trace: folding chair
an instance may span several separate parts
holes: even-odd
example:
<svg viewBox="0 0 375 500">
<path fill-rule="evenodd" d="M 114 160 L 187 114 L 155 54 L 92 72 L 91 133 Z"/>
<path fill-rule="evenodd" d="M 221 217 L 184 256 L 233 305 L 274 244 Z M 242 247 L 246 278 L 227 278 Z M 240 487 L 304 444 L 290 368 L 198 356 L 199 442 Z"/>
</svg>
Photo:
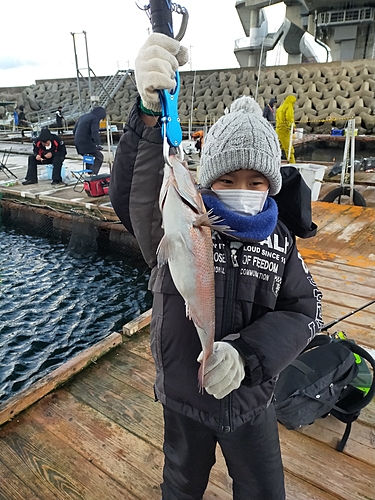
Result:
<svg viewBox="0 0 375 500">
<path fill-rule="evenodd" d="M 84 184 L 85 178 L 86 175 L 90 175 L 93 173 L 91 169 L 85 168 L 88 165 L 93 165 L 95 160 L 95 158 L 91 155 L 84 155 L 83 158 L 83 169 L 75 171 L 70 171 L 77 180 L 77 181 L 72 189 L 76 192 L 82 192 L 84 188 Z M 83 184 L 81 188 L 77 188 L 79 184 Z"/>
<path fill-rule="evenodd" d="M 0 162 L 0 171 L 3 171 L 5 175 L 10 179 L 12 175 L 15 179 L 18 179 L 16 175 L 6 167 L 6 164 L 12 149 L 12 148 L 8 151 L 6 150 L 4 151 L 2 160 Z"/>
</svg>

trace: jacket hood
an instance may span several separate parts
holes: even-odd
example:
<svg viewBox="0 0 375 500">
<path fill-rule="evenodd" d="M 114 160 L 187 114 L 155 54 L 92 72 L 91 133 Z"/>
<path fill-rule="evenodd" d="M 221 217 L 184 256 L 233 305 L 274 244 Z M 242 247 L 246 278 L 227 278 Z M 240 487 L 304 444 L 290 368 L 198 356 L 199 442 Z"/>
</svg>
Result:
<svg viewBox="0 0 375 500">
<path fill-rule="evenodd" d="M 284 102 L 286 104 L 294 105 L 297 99 L 296 98 L 294 95 L 290 95 L 287 97 L 286 98 Z"/>
<path fill-rule="evenodd" d="M 101 120 L 103 120 L 106 116 L 106 110 L 102 107 L 95 107 L 94 109 L 93 107 L 92 114 L 93 114 Z"/>
<path fill-rule="evenodd" d="M 39 135 L 38 140 L 40 140 L 42 142 L 52 141 L 53 139 L 51 132 L 46 128 L 47 129 L 42 129 Z"/>
<path fill-rule="evenodd" d="M 273 98 L 271 100 L 270 98 L 269 105 L 272 106 L 277 103 L 277 99 Z"/>
</svg>

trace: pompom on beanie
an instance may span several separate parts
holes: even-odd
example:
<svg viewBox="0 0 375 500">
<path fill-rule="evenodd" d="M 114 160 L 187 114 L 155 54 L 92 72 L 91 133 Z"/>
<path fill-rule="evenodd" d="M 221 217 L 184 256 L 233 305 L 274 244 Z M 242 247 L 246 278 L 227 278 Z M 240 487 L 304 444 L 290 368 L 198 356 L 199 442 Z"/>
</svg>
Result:
<svg viewBox="0 0 375 500">
<path fill-rule="evenodd" d="M 274 195 L 280 191 L 282 180 L 280 171 L 281 163 L 281 154 L 278 137 L 272 126 L 262 115 L 262 111 L 254 99 L 244 96 L 232 102 L 229 113 L 220 118 L 211 128 L 205 139 L 202 153 L 199 177 L 199 181 L 202 187 L 210 188 L 212 183 L 224 174 L 241 169 L 253 169 L 263 174 L 270 183 L 269 194 Z"/>
</svg>

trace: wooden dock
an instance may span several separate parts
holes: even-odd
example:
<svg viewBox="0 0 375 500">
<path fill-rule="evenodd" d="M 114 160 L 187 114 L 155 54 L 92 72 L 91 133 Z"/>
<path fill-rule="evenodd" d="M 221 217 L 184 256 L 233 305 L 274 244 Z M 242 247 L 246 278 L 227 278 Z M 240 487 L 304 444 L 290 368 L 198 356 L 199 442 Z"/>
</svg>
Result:
<svg viewBox="0 0 375 500">
<path fill-rule="evenodd" d="M 21 394 L 0 408 L 0 454 L 1 500 L 160 500 L 163 458 L 162 447 L 163 426 L 161 405 L 155 402 L 153 391 L 154 367 L 150 352 L 147 326 L 139 333 L 132 335 L 138 328 L 132 324 L 125 332 L 132 336 L 115 334 L 91 351 L 84 353 L 48 376 L 48 380 L 39 382 L 29 390 L 27 404 L 43 397 L 19 415 L 26 394 Z M 364 409 L 354 425 L 344 453 L 337 452 L 334 448 L 345 426 L 330 416 L 298 431 L 288 431 L 280 425 L 280 434 L 288 500 L 375 500 L 375 401 Z M 338 318 L 375 298 L 375 213 L 374 209 L 322 203 L 313 203 L 314 220 L 320 228 L 316 237 L 298 242 L 299 248 L 323 294 L 323 317 L 325 322 Z M 374 304 L 336 326 L 373 352 L 375 348 L 375 308 Z M 232 498 L 231 485 L 223 458 L 218 450 L 218 460 L 213 469 L 204 500 L 228 500 Z M 140 320 L 140 328 L 148 322 L 148 314 Z M 77 375 L 65 382 L 71 374 Z M 87 364 L 91 365 L 77 374 Z"/>
<path fill-rule="evenodd" d="M 12 152 L 9 156 L 7 166 L 18 178 L 20 182 L 13 184 L 17 180 L 8 176 L 0 169 L 0 194 L 4 200 L 11 200 L 16 203 L 27 204 L 35 210 L 39 207 L 44 207 L 70 215 L 75 215 L 79 214 L 110 223 L 117 223 L 118 219 L 113 210 L 108 196 L 93 198 L 86 195 L 81 184 L 74 189 L 74 182 L 66 185 L 51 186 L 51 180 L 40 180 L 38 184 L 24 186 L 20 183 L 26 177 L 27 155 L 32 153 L 32 145 L 29 138 L 23 143 L 0 142 L 0 160 L 4 151 L 9 151 L 12 147 Z M 375 207 L 375 172 L 355 172 L 355 188 L 364 198 L 368 207 Z M 319 200 L 323 199 L 326 194 L 339 186 L 340 174 L 329 179 L 328 174 L 333 164 L 328 164 L 324 180 L 321 186 Z M 73 146 L 67 146 L 68 155 L 64 163 L 70 170 L 80 170 L 82 166 L 82 160 Z M 109 156 L 108 152 L 104 150 L 105 159 L 100 173 L 109 173 L 111 160 L 113 160 L 113 155 Z M 314 140 L 326 140 L 331 136 L 316 136 L 308 135 L 295 143 L 306 142 Z M 198 155 L 192 155 L 192 164 L 198 164 L 199 160 Z M 350 200 L 346 197 L 342 197 L 341 204 L 348 204 Z M 344 141 L 345 137 L 335 137 L 331 140 Z M 372 138 L 364 137 L 360 140 L 374 142 Z M 38 167 L 39 174 L 43 172 L 43 167 Z"/>
</svg>

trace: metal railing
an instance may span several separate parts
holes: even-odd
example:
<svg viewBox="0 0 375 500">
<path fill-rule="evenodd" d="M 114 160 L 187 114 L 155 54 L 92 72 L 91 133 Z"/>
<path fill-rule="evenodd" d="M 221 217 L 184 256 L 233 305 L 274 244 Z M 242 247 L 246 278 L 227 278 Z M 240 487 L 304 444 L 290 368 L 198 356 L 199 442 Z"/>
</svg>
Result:
<svg viewBox="0 0 375 500">
<path fill-rule="evenodd" d="M 317 26 L 340 25 L 351 24 L 365 22 L 373 22 L 375 19 L 375 9 L 370 7 L 362 7 L 364 8 L 349 9 L 345 9 L 330 11 L 322 12 L 318 14 Z"/>
<path fill-rule="evenodd" d="M 89 112 L 92 105 L 99 106 L 106 108 L 110 101 L 115 98 L 115 96 L 124 83 L 128 76 L 132 75 L 133 71 L 129 69 L 127 70 L 118 70 L 115 75 L 109 76 L 102 80 L 97 81 L 98 92 L 96 92 L 97 99 L 92 102 L 86 100 L 85 102 L 78 101 L 71 104 L 63 106 L 62 112 L 66 123 L 77 120 L 83 113 Z M 28 119 L 31 128 L 35 131 L 40 131 L 43 127 L 48 127 L 56 122 L 56 107 L 52 107 L 28 113 Z"/>
</svg>

